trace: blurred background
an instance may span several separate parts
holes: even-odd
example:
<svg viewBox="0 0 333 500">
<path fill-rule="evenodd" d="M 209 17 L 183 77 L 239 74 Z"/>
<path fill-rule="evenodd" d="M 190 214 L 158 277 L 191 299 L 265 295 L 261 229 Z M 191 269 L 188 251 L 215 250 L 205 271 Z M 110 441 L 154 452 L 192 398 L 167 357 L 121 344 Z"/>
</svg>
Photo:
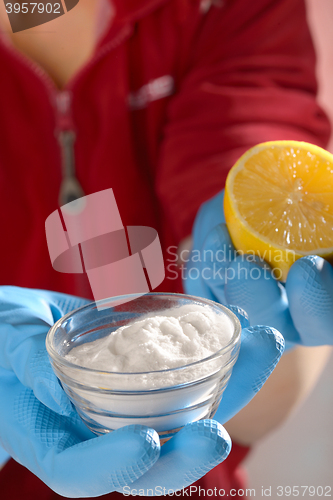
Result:
<svg viewBox="0 0 333 500">
<path fill-rule="evenodd" d="M 281 427 L 257 445 L 245 463 L 245 467 L 249 477 L 249 488 L 255 488 L 257 497 L 262 498 L 262 487 L 267 488 L 271 487 L 271 500 L 277 500 L 287 497 L 288 489 L 284 491 L 284 496 L 279 495 L 278 486 L 315 486 L 331 486 L 329 497 L 333 498 L 333 360 L 332 353 L 329 361 L 318 383 L 309 396 Z M 308 18 L 312 32 L 317 54 L 317 72 L 319 84 L 319 100 L 333 123 L 333 31 L 332 27 L 333 15 L 333 0 L 307 0 Z M 304 489 L 300 489 L 300 498 L 317 498 L 322 494 L 320 489 L 313 494 L 313 490 L 303 493 Z M 328 148 L 333 154 L 333 133 Z"/>
</svg>

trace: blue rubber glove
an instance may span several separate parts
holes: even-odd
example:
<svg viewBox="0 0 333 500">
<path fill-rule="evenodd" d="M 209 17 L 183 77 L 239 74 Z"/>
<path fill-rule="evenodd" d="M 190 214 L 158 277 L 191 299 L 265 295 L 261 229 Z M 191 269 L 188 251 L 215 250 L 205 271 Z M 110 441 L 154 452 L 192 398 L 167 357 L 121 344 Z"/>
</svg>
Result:
<svg viewBox="0 0 333 500">
<path fill-rule="evenodd" d="M 0 424 L 0 442 L 4 449 L 16 460 L 28 468 L 56 492 L 63 496 L 76 497 L 102 495 L 132 482 L 146 472 L 159 457 L 159 441 L 157 433 L 150 429 L 139 426 L 129 426 L 103 436 L 97 437 L 83 424 L 63 390 L 52 370 L 45 347 L 45 337 L 51 325 L 69 311 L 82 305 L 88 301 L 55 293 L 29 290 L 11 287 L 1 287 L 0 292 L 0 396 L 1 403 Z"/>
<path fill-rule="evenodd" d="M 275 280 L 271 268 L 267 263 L 252 255 L 245 257 L 237 254 L 231 240 L 225 224 L 223 209 L 224 190 L 216 196 L 201 206 L 194 224 L 192 257 L 187 266 L 184 282 L 186 293 L 211 299 L 224 304 L 235 304 L 241 307 L 248 313 L 251 325 L 266 324 L 278 329 L 285 337 L 287 350 L 297 345 L 313 346 L 333 344 L 333 268 L 328 262 L 317 256 L 307 256 L 296 261 L 290 269 L 285 286 Z"/>
<path fill-rule="evenodd" d="M 225 392 L 215 420 L 204 420 L 187 425 L 161 448 L 157 433 L 153 430 L 143 426 L 128 426 L 102 436 L 97 437 L 89 431 L 79 418 L 53 373 L 45 348 L 45 336 L 50 326 L 64 314 L 81 305 L 86 301 L 65 295 L 50 292 L 9 287 L 1 287 L 0 292 L 0 390 L 1 403 L 0 424 L 0 443 L 16 460 L 28 468 L 59 494 L 70 497 L 98 496 L 115 490 L 135 494 L 140 489 L 163 489 L 176 491 L 191 484 L 225 459 L 231 448 L 230 438 L 221 425 L 243 407 L 260 388 L 275 366 L 283 350 L 283 338 L 279 333 L 266 327 L 246 328 L 248 321 L 240 309 L 234 308 L 244 326 L 240 354 Z"/>
</svg>

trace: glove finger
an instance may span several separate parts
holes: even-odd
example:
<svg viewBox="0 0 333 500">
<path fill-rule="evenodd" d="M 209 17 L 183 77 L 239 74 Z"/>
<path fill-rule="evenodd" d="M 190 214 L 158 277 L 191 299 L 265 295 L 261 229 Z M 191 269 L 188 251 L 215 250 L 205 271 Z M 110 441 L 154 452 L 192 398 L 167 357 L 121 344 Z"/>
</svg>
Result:
<svg viewBox="0 0 333 500">
<path fill-rule="evenodd" d="M 48 306 L 51 310 L 54 323 L 62 317 L 70 312 L 83 306 L 91 302 L 91 300 L 79 297 L 52 291 L 44 290 L 34 290 L 42 299 L 47 301 Z"/>
<path fill-rule="evenodd" d="M 211 300 L 215 300 L 223 304 L 227 304 L 224 293 L 224 286 L 227 279 L 228 281 L 229 266 L 230 262 L 235 258 L 236 252 L 225 224 L 219 224 L 211 230 L 205 239 L 197 258 L 198 263 L 197 268 L 201 271 L 196 273 L 197 280 L 200 281 L 202 287 L 205 287 L 206 294 Z M 192 269 L 192 276 L 196 275 Z M 193 259 L 195 258 L 194 251 L 193 252 Z"/>
<path fill-rule="evenodd" d="M 45 326 L 49 327 L 67 313 L 90 302 L 86 299 L 65 294 L 43 290 L 31 289 L 8 286 L 0 286 L 0 323 L 24 326 L 29 325 Z M 25 335 L 30 336 L 35 333 L 32 331 Z"/>
<path fill-rule="evenodd" d="M 99 496 L 114 491 L 132 483 L 148 471 L 156 462 L 160 455 L 160 444 L 157 432 L 141 425 L 130 425 L 104 435 L 71 446 L 50 459 L 48 463 L 48 470 L 49 486 L 60 495 L 73 497 L 92 496 Z"/>
<path fill-rule="evenodd" d="M 22 333 L 21 327 L 17 329 L 10 325 L 6 325 L 0 324 L 0 343 L 2 346 L 0 357 L 0 364 L 2 368 L 13 371 L 20 382 L 25 386 L 33 390 L 36 397 L 46 406 L 56 412 L 62 415 L 69 415 L 73 410 L 72 406 L 70 401 L 61 387 L 59 382 L 52 369 L 45 346 L 45 332 L 21 341 Z M 38 329 L 33 328 L 35 332 Z"/>
<path fill-rule="evenodd" d="M 236 304 L 243 308 L 248 314 L 252 325 L 259 324 L 263 324 L 263 319 L 266 311 L 270 309 L 272 305 L 280 301 L 281 295 L 281 290 L 277 282 L 273 276 L 269 265 L 256 256 L 248 255 L 238 255 L 233 262 L 230 263 L 228 279 L 225 286 L 225 294 L 229 303 Z"/>
<path fill-rule="evenodd" d="M 250 326 L 248 314 L 243 309 L 238 306 L 228 304 L 226 307 L 236 315 L 240 322 L 241 326 L 242 329 Z"/>
<path fill-rule="evenodd" d="M 239 411 L 255 396 L 274 369 L 284 351 L 284 340 L 282 334 L 273 328 L 262 326 L 256 326 L 243 329 L 242 334 L 241 345 L 238 359 L 233 369 L 228 385 L 223 393 L 222 400 L 214 417 L 218 421 L 223 424 L 231 418 Z"/>
<path fill-rule="evenodd" d="M 205 265 L 205 257 L 202 251 L 202 247 L 207 236 L 214 227 L 224 221 L 223 205 L 224 190 L 201 206 L 196 217 L 193 229 L 193 250 L 189 261 L 186 266 L 183 278 L 184 291 L 188 294 L 214 300 L 214 297 L 205 281 L 207 278 L 207 273 L 210 274 L 210 268 Z"/>
<path fill-rule="evenodd" d="M 200 420 L 184 427 L 170 440 L 162 446 L 160 458 L 149 471 L 129 487 L 118 491 L 122 493 L 127 493 L 138 494 L 139 490 L 145 490 L 145 495 L 150 495 L 152 490 L 156 496 L 166 494 L 182 489 L 196 481 L 214 467 L 226 459 L 231 449 L 231 441 L 229 436 L 225 429 L 217 422 L 213 420 Z"/>
<path fill-rule="evenodd" d="M 208 201 L 201 205 L 201 206 L 196 217 L 193 229 L 193 236 L 194 244 L 193 248 L 201 249 L 207 236 L 212 229 L 216 226 L 220 224 L 225 222 L 223 207 L 224 194 L 224 190 L 215 196 Z"/>
<path fill-rule="evenodd" d="M 1 382 L 0 387 L 0 397 L 4 404 L 0 413 L 0 437 L 2 445 L 11 456 L 30 470 L 55 491 L 66 497 L 81 497 L 102 495 L 132 482 L 149 469 L 159 457 L 160 449 L 159 439 L 156 431 L 143 426 L 128 426 L 97 438 L 83 423 L 75 411 L 70 417 L 63 417 L 48 408 L 36 399 L 31 389 L 23 387 L 11 371 L 0 369 Z"/>
<path fill-rule="evenodd" d="M 18 378 L 23 385 L 32 389 L 37 399 L 42 403 L 52 410 L 62 415 L 70 415 L 73 411 L 72 404 L 62 388 L 60 383 L 53 371 L 45 346 L 45 335 L 41 335 L 27 340 L 18 346 L 12 356 L 13 364 L 15 367 L 15 372 Z"/>
<path fill-rule="evenodd" d="M 28 462 L 37 463 L 44 460 L 45 452 L 60 442 L 65 443 L 71 438 L 75 443 L 94 436 L 83 423 L 76 412 L 72 411 L 71 417 L 63 417 L 49 409 L 37 399 L 31 389 L 22 385 L 12 371 L 0 368 L 0 398 L 3 403 L 0 415 L 0 427 L 1 443 L 6 451 L 14 458 L 31 469 Z M 38 471 L 33 471 L 40 477 Z"/>
<path fill-rule="evenodd" d="M 28 325 L 46 325 L 51 326 L 54 322 L 52 312 L 45 299 L 41 297 L 38 291 L 18 287 L 4 286 L 0 288 L 0 322 L 17 325 L 25 324 Z"/>
<path fill-rule="evenodd" d="M 289 302 L 290 312 L 294 323 L 301 336 L 302 343 L 307 346 L 329 345 L 333 345 L 333 268 L 328 262 L 317 256 L 307 256 L 298 260 L 294 263 L 289 271 L 286 284 L 286 289 Z"/>
<path fill-rule="evenodd" d="M 280 331 L 284 336 L 289 348 L 300 342 L 300 338 L 290 315 L 288 301 L 285 289 L 274 277 L 271 266 L 257 256 L 251 255 L 238 255 L 230 265 L 229 272 L 229 279 L 225 286 L 225 296 L 229 303 L 236 304 L 244 309 L 248 313 L 251 325 L 269 325 Z"/>
<path fill-rule="evenodd" d="M 81 305 L 87 301 L 73 297 L 46 291 L 31 290 L 14 287 L 1 287 L 0 292 L 0 346 L 0 367 L 13 371 L 23 385 L 33 389 L 36 397 L 44 404 L 53 410 L 61 414 L 70 414 L 72 410 L 71 404 L 61 387 L 51 367 L 45 347 L 45 337 L 51 325 L 73 306 Z"/>
<path fill-rule="evenodd" d="M 0 446 L 0 471 L 2 467 L 10 458 L 10 455 Z"/>
<path fill-rule="evenodd" d="M 192 251 L 183 273 L 183 287 L 186 294 L 199 297 L 204 298 L 211 300 L 216 300 L 213 294 L 202 277 L 202 263 L 196 259 L 194 251 Z M 200 255 L 198 259 L 201 259 Z"/>
</svg>

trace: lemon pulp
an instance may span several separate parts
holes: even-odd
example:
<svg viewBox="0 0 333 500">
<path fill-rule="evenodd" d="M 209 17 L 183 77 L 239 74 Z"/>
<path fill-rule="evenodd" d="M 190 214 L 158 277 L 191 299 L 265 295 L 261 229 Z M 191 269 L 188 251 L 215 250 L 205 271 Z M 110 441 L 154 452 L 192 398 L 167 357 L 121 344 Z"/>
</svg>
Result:
<svg viewBox="0 0 333 500">
<path fill-rule="evenodd" d="M 315 145 L 294 141 L 277 141 L 260 144 L 249 150 L 241 157 L 230 171 L 226 183 L 224 206 L 226 222 L 235 247 L 242 252 L 258 254 L 273 266 L 277 278 L 285 281 L 289 268 L 296 259 L 309 254 L 316 254 L 331 259 L 333 254 L 333 155 Z"/>
</svg>

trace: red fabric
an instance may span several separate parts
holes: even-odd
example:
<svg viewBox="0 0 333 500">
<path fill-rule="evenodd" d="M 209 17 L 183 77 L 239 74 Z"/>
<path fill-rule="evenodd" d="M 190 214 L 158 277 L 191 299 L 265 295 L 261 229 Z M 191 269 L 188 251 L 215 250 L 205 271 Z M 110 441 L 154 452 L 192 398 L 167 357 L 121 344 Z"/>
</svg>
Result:
<svg viewBox="0 0 333 500">
<path fill-rule="evenodd" d="M 58 196 L 61 180 L 61 156 L 55 133 L 58 124 L 73 121 L 76 133 L 75 152 L 77 176 L 86 194 L 113 187 L 124 225 L 146 225 L 156 228 L 161 238 L 169 274 L 159 290 L 179 291 L 179 280 L 175 280 L 174 251 L 181 238 L 188 236 L 199 205 L 223 188 L 227 172 L 237 158 L 248 148 L 259 142 L 280 139 L 306 140 L 325 147 L 329 136 L 329 125 L 315 98 L 314 53 L 307 25 L 303 0 L 226 0 L 203 13 L 200 0 L 115 0 L 116 16 L 110 29 L 98 46 L 94 58 L 65 89 L 72 97 L 71 120 L 61 120 L 55 104 L 61 95 L 46 76 L 41 76 L 35 65 L 0 44 L 0 64 L 2 71 L 0 83 L 0 220 L 2 243 L 0 250 L 0 283 L 50 289 L 90 297 L 89 288 L 81 275 L 61 274 L 52 269 L 46 243 L 44 224 L 48 215 L 58 207 Z M 6 499 L 57 498 L 25 469 L 11 461 L 0 475 L 1 497 Z M 201 480 L 201 485 L 209 481 L 213 488 L 220 480 L 226 488 L 237 484 L 236 467 L 243 453 L 235 445 L 231 457 Z M 174 84 L 173 95 L 157 98 L 146 85 L 164 76 L 172 77 Z M 129 95 L 150 99 L 134 109 L 129 108 Z M 38 493 L 27 493 L 37 487 Z"/>
</svg>

